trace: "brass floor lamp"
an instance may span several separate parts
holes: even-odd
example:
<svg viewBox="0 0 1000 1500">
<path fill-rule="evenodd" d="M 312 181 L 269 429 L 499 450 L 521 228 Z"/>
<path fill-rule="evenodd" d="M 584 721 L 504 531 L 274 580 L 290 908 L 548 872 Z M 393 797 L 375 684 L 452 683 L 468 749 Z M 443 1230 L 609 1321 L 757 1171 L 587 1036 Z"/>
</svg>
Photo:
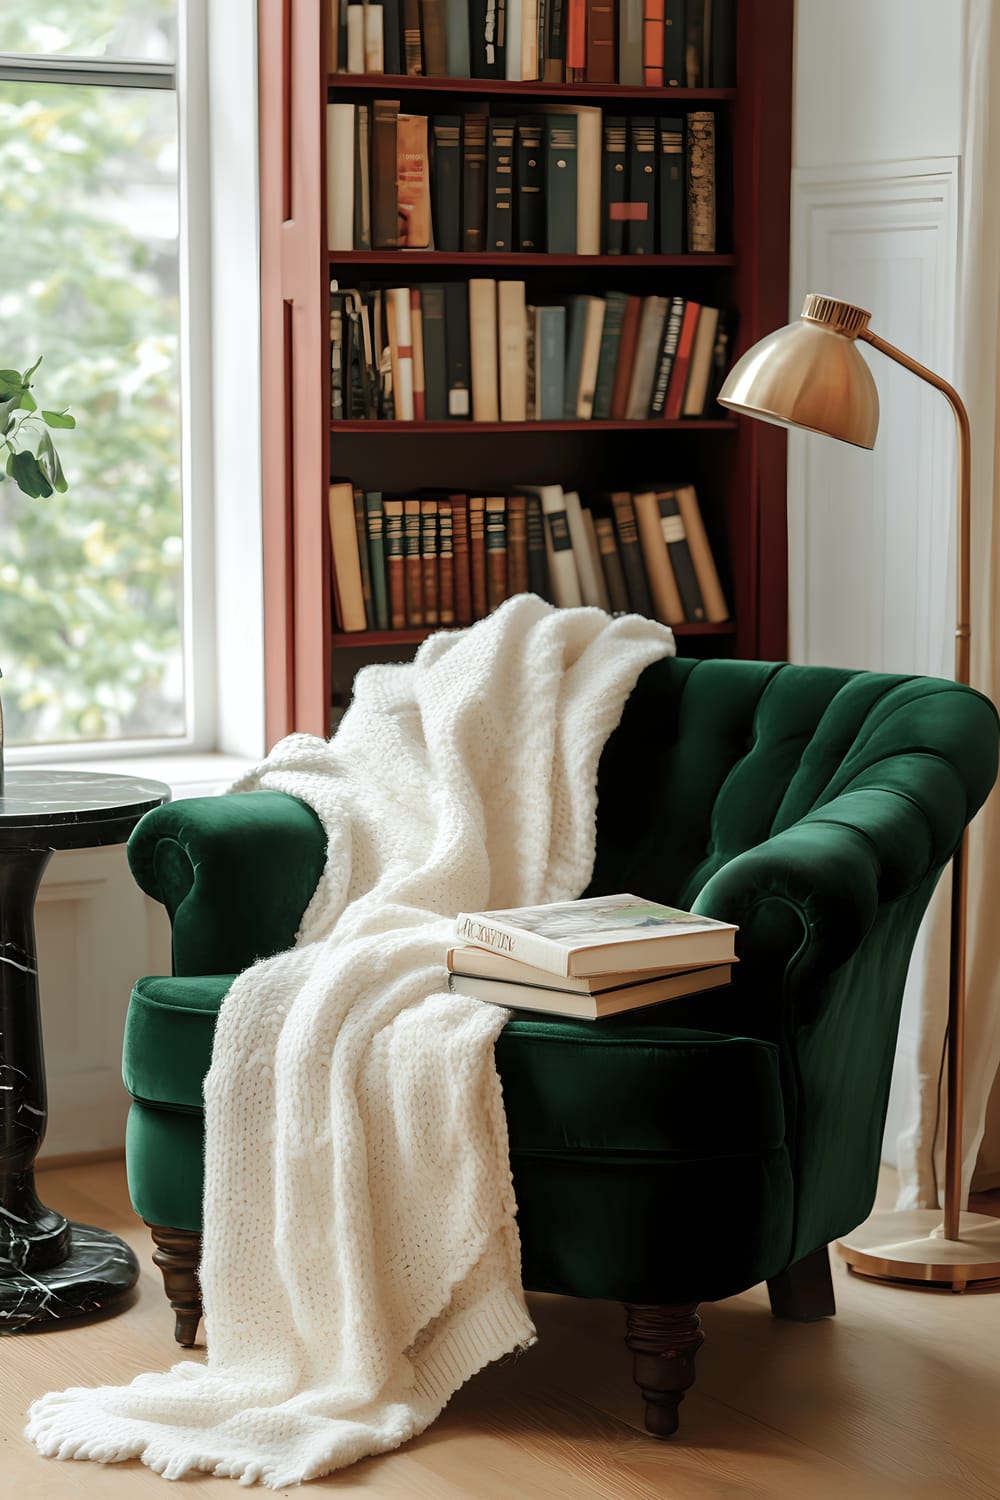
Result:
<svg viewBox="0 0 1000 1500">
<path fill-rule="evenodd" d="M 939 390 L 953 409 L 957 427 L 957 570 L 955 680 L 969 684 L 970 612 L 970 427 L 965 405 L 950 384 L 869 330 L 870 313 L 851 304 L 811 293 L 806 299 L 799 322 L 772 333 L 750 348 L 734 366 L 718 398 L 724 406 L 778 425 L 815 431 L 870 450 L 875 444 L 879 410 L 877 390 L 869 367 L 856 345 L 862 340 Z M 1000 1290 L 1000 1219 L 961 1212 L 963 1067 L 965 1039 L 965 963 L 968 868 L 967 833 L 953 859 L 949 980 L 946 1168 L 943 1215 L 939 1209 L 876 1213 L 838 1245 L 839 1252 L 855 1272 L 878 1279 L 944 1285 L 956 1291 L 993 1284 Z"/>
</svg>

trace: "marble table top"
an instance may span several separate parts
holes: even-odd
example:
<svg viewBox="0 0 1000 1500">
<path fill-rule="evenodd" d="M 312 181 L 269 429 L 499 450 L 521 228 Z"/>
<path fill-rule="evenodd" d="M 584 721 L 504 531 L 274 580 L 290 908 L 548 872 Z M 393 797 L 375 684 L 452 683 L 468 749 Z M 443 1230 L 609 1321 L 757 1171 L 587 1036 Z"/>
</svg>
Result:
<svg viewBox="0 0 1000 1500">
<path fill-rule="evenodd" d="M 4 794 L 0 798 L 0 844 L 9 847 L 18 840 L 17 830 L 36 830 L 38 837 L 56 847 L 80 847 L 119 840 L 146 812 L 170 799 L 170 787 L 160 782 L 124 775 L 26 767 L 6 769 Z"/>
</svg>

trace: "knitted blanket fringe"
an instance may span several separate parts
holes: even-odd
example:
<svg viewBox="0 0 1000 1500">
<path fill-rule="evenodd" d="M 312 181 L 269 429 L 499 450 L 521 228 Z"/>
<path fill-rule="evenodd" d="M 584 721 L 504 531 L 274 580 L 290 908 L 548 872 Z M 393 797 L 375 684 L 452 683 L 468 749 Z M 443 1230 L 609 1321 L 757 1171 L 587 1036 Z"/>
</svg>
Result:
<svg viewBox="0 0 1000 1500">
<path fill-rule="evenodd" d="M 293 947 L 239 975 L 220 1011 L 205 1095 L 206 1146 L 202 1283 L 208 1356 L 116 1386 L 51 1393 L 32 1404 L 25 1433 L 44 1455 L 110 1463 L 136 1458 L 170 1480 L 200 1471 L 281 1489 L 390 1449 L 424 1430 L 472 1373 L 535 1338 L 520 1284 L 520 1252 L 502 1098 L 492 1047 L 509 1013 L 448 991 L 445 958 L 456 912 L 570 899 L 585 889 L 594 862 L 598 757 L 642 668 L 674 649 L 670 630 L 635 616 L 612 618 L 595 609 L 560 610 L 522 594 L 470 629 L 430 637 L 411 664 L 371 666 L 359 674 L 351 707 L 332 741 L 292 734 L 231 790 L 280 789 L 315 808 L 329 837 L 326 865 Z"/>
</svg>

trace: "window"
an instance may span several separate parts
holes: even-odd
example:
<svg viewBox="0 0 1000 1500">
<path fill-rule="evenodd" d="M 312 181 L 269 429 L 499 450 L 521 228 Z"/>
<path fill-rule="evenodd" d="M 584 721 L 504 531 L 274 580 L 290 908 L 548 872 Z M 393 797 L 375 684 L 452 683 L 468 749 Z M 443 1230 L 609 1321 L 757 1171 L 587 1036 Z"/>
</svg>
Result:
<svg viewBox="0 0 1000 1500">
<path fill-rule="evenodd" d="M 58 435 L 69 492 L 28 500 L 11 481 L 0 482 L 0 655 L 7 742 L 29 746 L 127 742 L 191 743 L 193 705 L 190 573 L 182 492 L 180 298 L 182 250 L 179 234 L 176 0 L 36 0 L 30 5 L 4 7 L 0 22 L 0 208 L 4 247 L 0 283 L 0 367 L 25 369 L 44 355 L 34 379 L 47 407 L 71 407 L 77 430 Z"/>
</svg>

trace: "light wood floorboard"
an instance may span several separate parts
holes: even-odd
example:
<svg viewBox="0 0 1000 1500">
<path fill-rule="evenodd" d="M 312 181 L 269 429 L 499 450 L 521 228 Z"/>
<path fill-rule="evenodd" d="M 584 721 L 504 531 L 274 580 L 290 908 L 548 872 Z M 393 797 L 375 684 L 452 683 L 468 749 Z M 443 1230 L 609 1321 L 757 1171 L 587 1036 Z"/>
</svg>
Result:
<svg viewBox="0 0 1000 1500">
<path fill-rule="evenodd" d="M 301 1491 L 393 1500 L 829 1500 L 1000 1500 L 1000 1295 L 953 1296 L 870 1285 L 852 1278 L 835 1262 L 838 1317 L 812 1326 L 773 1321 L 764 1287 L 701 1309 L 706 1333 L 695 1388 L 683 1404 L 680 1439 L 663 1444 L 644 1434 L 618 1305 L 540 1296 L 530 1298 L 540 1337 L 534 1349 L 489 1368 L 461 1390 L 431 1430 L 396 1453 L 366 1461 Z M 148 1233 L 131 1212 L 121 1163 L 106 1162 L 48 1170 L 39 1176 L 42 1198 L 76 1218 L 110 1227 L 134 1244 L 143 1266 L 136 1299 L 118 1316 L 3 1340 L 0 1391 L 0 1496 L 20 1500 L 137 1500 L 166 1494 L 163 1481 L 136 1462 L 115 1466 L 43 1460 L 21 1436 L 25 1408 L 37 1394 L 75 1384 L 122 1383 L 143 1370 L 168 1368 L 179 1356 L 159 1275 L 151 1263 Z M 227 1482 L 205 1476 L 177 1487 L 183 1497 L 221 1496 Z"/>
</svg>

